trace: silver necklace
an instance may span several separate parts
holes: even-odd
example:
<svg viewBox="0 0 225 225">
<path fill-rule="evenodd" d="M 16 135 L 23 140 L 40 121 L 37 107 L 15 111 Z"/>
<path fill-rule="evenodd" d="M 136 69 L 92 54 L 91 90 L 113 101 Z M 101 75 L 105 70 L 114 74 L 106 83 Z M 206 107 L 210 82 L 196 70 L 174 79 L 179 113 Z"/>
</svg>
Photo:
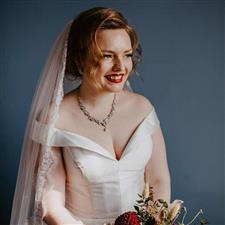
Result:
<svg viewBox="0 0 225 225">
<path fill-rule="evenodd" d="M 97 119 L 92 116 L 91 115 L 87 110 L 85 106 L 83 104 L 78 94 L 77 96 L 78 104 L 81 110 L 86 117 L 87 117 L 89 121 L 94 122 L 100 126 L 104 127 L 103 128 L 104 133 L 106 130 L 106 128 L 110 120 L 113 115 L 115 110 L 116 100 L 116 92 L 114 95 L 113 101 L 111 107 L 111 109 L 109 113 L 105 118 L 101 120 Z"/>
</svg>

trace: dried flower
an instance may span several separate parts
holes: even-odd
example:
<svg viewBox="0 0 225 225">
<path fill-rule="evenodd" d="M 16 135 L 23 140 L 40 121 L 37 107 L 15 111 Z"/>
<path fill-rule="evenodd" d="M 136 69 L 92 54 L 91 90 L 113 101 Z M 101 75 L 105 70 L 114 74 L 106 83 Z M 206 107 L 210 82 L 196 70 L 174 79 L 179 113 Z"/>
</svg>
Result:
<svg viewBox="0 0 225 225">
<path fill-rule="evenodd" d="M 146 182 L 145 185 L 143 193 L 144 198 L 148 198 L 150 194 L 150 187 L 148 182 Z"/>
<path fill-rule="evenodd" d="M 183 201 L 181 200 L 175 200 L 170 204 L 169 208 L 168 219 L 171 221 L 175 220 L 179 213 L 182 207 Z"/>
<path fill-rule="evenodd" d="M 165 220 L 168 216 L 168 210 L 164 208 L 159 212 L 159 220 L 161 221 Z"/>
</svg>

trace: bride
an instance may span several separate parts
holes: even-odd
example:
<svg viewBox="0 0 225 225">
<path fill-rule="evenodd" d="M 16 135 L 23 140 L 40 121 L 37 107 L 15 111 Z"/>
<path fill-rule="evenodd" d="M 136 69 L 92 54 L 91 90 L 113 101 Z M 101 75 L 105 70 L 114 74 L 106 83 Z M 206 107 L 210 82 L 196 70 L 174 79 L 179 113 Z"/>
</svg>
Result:
<svg viewBox="0 0 225 225">
<path fill-rule="evenodd" d="M 98 7 L 83 12 L 68 25 L 59 37 L 50 55 L 37 88 L 28 122 L 25 136 L 11 218 L 11 225 L 40 224 L 58 225 L 69 224 L 101 225 L 108 222 L 114 222 L 117 216 L 126 211 L 132 210 L 137 198 L 137 193 L 141 193 L 146 182 L 153 186 L 155 191 L 155 198 L 162 198 L 170 202 L 170 179 L 163 136 L 154 106 L 144 97 L 131 91 L 128 79 L 135 70 L 141 56 L 140 46 L 136 32 L 127 22 L 121 13 L 113 9 Z M 72 89 L 67 87 L 65 76 L 73 78 Z"/>
</svg>

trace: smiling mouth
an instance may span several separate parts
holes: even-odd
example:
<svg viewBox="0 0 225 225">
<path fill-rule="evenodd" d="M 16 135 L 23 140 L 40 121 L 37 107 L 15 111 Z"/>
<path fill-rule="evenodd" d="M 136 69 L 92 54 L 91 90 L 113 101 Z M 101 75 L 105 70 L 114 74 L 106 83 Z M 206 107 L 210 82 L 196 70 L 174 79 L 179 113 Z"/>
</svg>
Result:
<svg viewBox="0 0 225 225">
<path fill-rule="evenodd" d="M 105 76 L 107 80 L 114 83 L 118 83 L 122 82 L 124 74 L 109 74 L 111 75 L 107 75 Z"/>
</svg>

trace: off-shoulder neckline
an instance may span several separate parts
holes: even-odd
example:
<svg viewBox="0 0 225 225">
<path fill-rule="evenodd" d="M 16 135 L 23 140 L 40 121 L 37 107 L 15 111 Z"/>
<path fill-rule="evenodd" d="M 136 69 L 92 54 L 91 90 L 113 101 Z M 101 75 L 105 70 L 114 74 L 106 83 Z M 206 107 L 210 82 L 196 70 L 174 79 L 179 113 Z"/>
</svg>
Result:
<svg viewBox="0 0 225 225">
<path fill-rule="evenodd" d="M 116 158 L 115 150 L 114 148 L 114 153 L 113 153 L 109 150 L 104 147 L 100 144 L 99 144 L 95 141 L 90 138 L 75 132 L 70 131 L 63 129 L 55 127 L 53 129 L 58 132 L 67 134 L 71 136 L 73 136 L 77 138 L 83 139 L 83 140 L 95 145 L 96 146 L 100 148 L 104 151 L 110 154 L 116 161 L 120 161 L 123 157 L 126 152 L 126 151 L 132 142 L 135 136 L 146 121 L 151 117 L 155 110 L 153 106 L 153 109 L 148 114 L 136 127 L 134 131 L 129 138 L 127 142 L 127 143 L 122 151 L 122 153 L 119 159 Z"/>
</svg>

